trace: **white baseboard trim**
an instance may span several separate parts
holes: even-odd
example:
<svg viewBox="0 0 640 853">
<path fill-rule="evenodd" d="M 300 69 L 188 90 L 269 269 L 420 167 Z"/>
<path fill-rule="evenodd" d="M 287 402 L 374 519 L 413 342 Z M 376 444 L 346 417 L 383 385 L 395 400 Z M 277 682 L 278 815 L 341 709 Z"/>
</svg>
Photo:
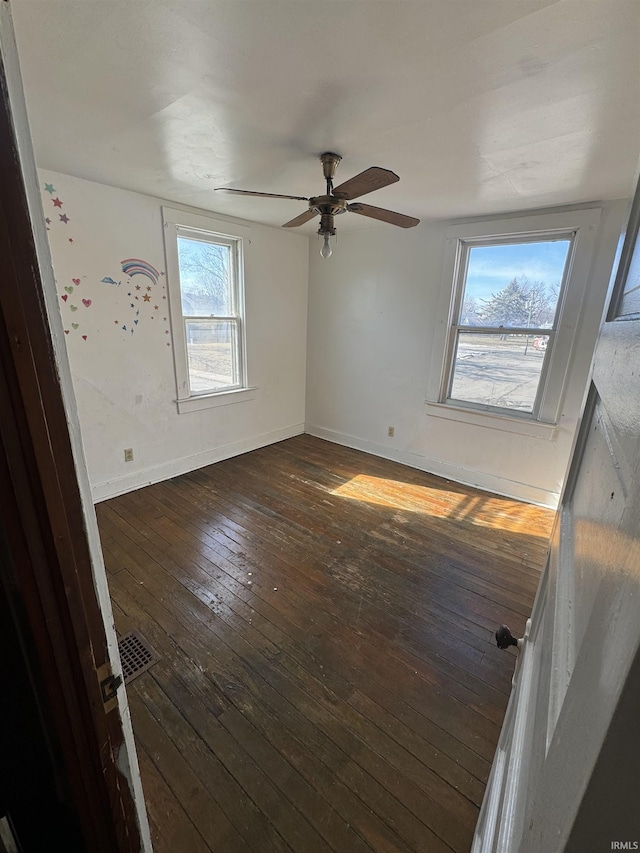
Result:
<svg viewBox="0 0 640 853">
<path fill-rule="evenodd" d="M 460 467 L 444 461 L 434 460 L 409 451 L 396 450 L 371 441 L 314 425 L 306 424 L 305 429 L 306 433 L 332 442 L 404 464 L 409 466 L 461 484 L 484 490 L 510 498 L 556 510 L 560 494 L 487 473 Z"/>
<path fill-rule="evenodd" d="M 92 485 L 92 496 L 94 504 L 197 469 L 304 433 L 304 424 L 300 423 L 291 426 L 218 447 L 189 456 L 170 461 L 154 467 Z"/>
</svg>

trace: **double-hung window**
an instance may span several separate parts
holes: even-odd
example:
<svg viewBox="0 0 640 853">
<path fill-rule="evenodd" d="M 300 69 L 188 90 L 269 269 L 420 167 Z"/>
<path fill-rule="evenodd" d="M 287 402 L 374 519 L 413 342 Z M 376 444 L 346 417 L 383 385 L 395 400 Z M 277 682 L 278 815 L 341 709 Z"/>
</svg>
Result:
<svg viewBox="0 0 640 853">
<path fill-rule="evenodd" d="M 176 375 L 178 408 L 181 412 L 239 401 L 247 387 L 243 278 L 243 252 L 247 229 L 212 219 L 163 208 L 169 296 Z"/>
<path fill-rule="evenodd" d="M 570 233 L 526 240 L 520 237 L 495 241 L 461 241 L 459 262 L 449 344 L 446 399 L 474 407 L 507 411 L 533 417 L 538 414 L 545 373 L 550 362 L 558 327 L 558 317 L 575 235 Z"/>
<path fill-rule="evenodd" d="M 444 273 L 448 315 L 446 327 L 441 323 L 436 345 L 440 352 L 440 375 L 432 380 L 428 413 L 461 420 L 494 417 L 552 425 L 557 423 L 566 375 L 589 271 L 600 209 L 590 209 L 564 213 L 542 214 L 449 228 Z M 437 349 L 433 356 L 438 363 Z"/>
</svg>

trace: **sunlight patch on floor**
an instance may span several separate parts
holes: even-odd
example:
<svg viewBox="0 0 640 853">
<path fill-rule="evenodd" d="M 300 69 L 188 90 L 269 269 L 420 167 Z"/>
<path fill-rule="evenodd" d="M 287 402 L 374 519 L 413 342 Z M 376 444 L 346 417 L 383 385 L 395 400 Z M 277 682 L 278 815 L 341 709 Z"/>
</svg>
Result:
<svg viewBox="0 0 640 853">
<path fill-rule="evenodd" d="M 330 492 L 335 496 L 364 502 L 386 508 L 425 514 L 431 517 L 469 523 L 478 526 L 516 531 L 531 527 L 531 507 L 508 499 L 496 497 L 473 496 L 452 490 L 426 487 L 394 480 L 360 474 Z"/>
</svg>

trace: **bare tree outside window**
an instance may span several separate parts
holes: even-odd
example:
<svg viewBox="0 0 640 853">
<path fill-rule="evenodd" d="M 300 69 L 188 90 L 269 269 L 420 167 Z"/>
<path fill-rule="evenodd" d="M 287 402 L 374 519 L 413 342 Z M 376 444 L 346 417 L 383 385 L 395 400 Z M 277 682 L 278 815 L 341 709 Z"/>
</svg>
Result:
<svg viewBox="0 0 640 853">
<path fill-rule="evenodd" d="M 181 279 L 182 311 L 186 316 L 195 315 L 228 316 L 231 310 L 230 275 L 230 251 L 229 246 L 188 239 L 181 237 L 177 239 Z"/>
</svg>

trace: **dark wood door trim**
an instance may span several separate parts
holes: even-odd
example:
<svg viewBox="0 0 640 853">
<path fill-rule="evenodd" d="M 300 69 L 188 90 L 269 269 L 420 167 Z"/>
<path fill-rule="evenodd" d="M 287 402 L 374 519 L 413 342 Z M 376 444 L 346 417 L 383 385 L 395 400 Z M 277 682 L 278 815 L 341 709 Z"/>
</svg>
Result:
<svg viewBox="0 0 640 853">
<path fill-rule="evenodd" d="M 40 274 L 2 64 L 0 63 L 0 468 L 0 510 L 14 560 L 15 577 L 6 579 L 23 601 L 43 677 L 52 720 L 64 754 L 74 798 L 90 851 L 139 851 L 140 842 L 135 809 L 128 782 L 118 768 L 118 756 L 124 741 L 118 709 L 106 714 L 95 669 L 108 661 L 105 631 L 95 592 L 90 551 L 63 398 L 46 311 Z"/>
</svg>

